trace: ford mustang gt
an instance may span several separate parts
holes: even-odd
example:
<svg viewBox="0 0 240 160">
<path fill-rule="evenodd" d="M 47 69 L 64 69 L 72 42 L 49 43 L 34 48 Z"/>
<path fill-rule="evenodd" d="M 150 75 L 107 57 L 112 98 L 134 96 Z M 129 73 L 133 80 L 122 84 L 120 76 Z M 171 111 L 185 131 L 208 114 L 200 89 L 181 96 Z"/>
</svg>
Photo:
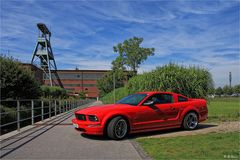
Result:
<svg viewBox="0 0 240 160">
<path fill-rule="evenodd" d="M 140 132 L 152 131 L 166 129 L 183 127 L 184 129 L 191 130 L 195 129 L 198 125 L 198 123 L 203 121 L 207 119 L 208 113 L 207 105 L 206 104 L 206 100 L 202 99 L 195 99 L 189 98 L 180 94 L 173 93 L 169 92 L 139 92 L 141 93 L 132 94 L 122 99 L 115 104 L 102 105 L 98 106 L 94 106 L 81 109 L 75 112 L 75 116 L 76 118 L 72 120 L 74 127 L 86 134 L 95 135 L 106 135 L 112 139 L 122 139 L 128 134 Z"/>
</svg>

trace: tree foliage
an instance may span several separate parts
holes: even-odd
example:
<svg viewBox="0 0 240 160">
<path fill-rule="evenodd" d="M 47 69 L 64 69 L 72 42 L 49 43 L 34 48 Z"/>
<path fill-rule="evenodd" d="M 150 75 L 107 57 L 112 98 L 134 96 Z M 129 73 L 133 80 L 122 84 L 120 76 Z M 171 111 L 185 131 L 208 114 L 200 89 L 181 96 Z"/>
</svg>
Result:
<svg viewBox="0 0 240 160">
<path fill-rule="evenodd" d="M 148 56 L 153 56 L 154 54 L 154 48 L 145 48 L 140 46 L 143 41 L 143 38 L 134 37 L 124 41 L 123 43 L 120 43 L 112 48 L 115 50 L 113 51 L 119 54 L 116 60 L 123 66 L 125 65 L 129 67 L 130 67 L 133 72 L 133 73 L 137 73 L 137 69 L 138 69 L 140 64 L 146 60 Z"/>
<path fill-rule="evenodd" d="M 221 96 L 223 93 L 223 89 L 220 87 L 219 87 L 215 90 L 215 94 L 219 96 Z"/>
<path fill-rule="evenodd" d="M 39 82 L 37 81 L 31 71 L 24 69 L 16 59 L 15 61 L 12 57 L 0 56 L 1 72 L 0 71 L 1 83 L 1 99 L 30 99 L 37 98 L 41 95 Z"/>
<path fill-rule="evenodd" d="M 117 72 L 111 71 L 109 71 L 104 77 L 98 80 L 97 81 L 97 86 L 100 91 L 100 95 L 103 96 L 110 92 L 114 89 L 114 78 L 115 80 L 115 88 L 119 88 L 124 86 L 124 82 L 126 79 L 126 73 L 125 73 L 122 71 Z"/>
<path fill-rule="evenodd" d="M 223 93 L 226 95 L 232 95 L 233 93 L 233 88 L 227 85 L 226 84 L 223 88 Z"/>
<path fill-rule="evenodd" d="M 240 84 L 236 85 L 235 85 L 233 89 L 235 94 L 238 94 L 239 96 L 240 92 Z"/>
<path fill-rule="evenodd" d="M 100 95 L 103 96 L 110 92 L 114 89 L 114 78 L 115 80 L 115 88 L 119 88 L 124 86 L 128 79 L 136 75 L 138 69 L 140 64 L 145 60 L 147 59 L 147 57 L 154 54 L 154 48 L 144 48 L 139 45 L 143 42 L 143 38 L 141 38 L 133 37 L 113 47 L 114 51 L 115 52 L 119 54 L 116 58 L 116 59 L 112 61 L 112 70 L 108 72 L 105 76 L 97 81 L 97 86 L 100 92 Z M 131 68 L 131 71 L 127 71 L 127 67 Z"/>
</svg>

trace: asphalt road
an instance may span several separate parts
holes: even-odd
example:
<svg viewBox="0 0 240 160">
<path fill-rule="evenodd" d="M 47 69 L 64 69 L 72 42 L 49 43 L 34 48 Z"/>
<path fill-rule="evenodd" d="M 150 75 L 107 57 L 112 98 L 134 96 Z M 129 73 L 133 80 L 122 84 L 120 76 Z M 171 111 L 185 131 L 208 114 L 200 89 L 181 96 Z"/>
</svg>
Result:
<svg viewBox="0 0 240 160">
<path fill-rule="evenodd" d="M 5 141 L 1 142 L 1 159 L 143 159 L 143 157 L 134 144 L 133 140 L 128 139 L 120 141 L 116 141 L 101 137 L 85 136 L 80 133 L 73 128 L 71 121 L 73 117 L 73 112 L 70 112 L 54 119 L 44 124 L 36 126 L 36 127 L 19 135 L 13 137 Z"/>
</svg>

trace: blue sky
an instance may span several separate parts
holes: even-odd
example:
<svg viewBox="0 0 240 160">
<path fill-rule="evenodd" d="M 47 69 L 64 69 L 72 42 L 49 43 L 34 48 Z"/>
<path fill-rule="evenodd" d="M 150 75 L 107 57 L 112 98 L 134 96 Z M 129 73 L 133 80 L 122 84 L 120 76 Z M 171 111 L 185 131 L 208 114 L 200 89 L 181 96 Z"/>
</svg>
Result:
<svg viewBox="0 0 240 160">
<path fill-rule="evenodd" d="M 213 77 L 216 87 L 228 84 L 228 75 L 231 70 L 234 84 L 240 83 L 240 34 L 239 30 L 240 20 L 239 16 L 240 12 L 240 2 L 235 0 L 207 1 L 100 1 L 92 1 L 54 0 L 50 1 L 44 0 L 27 0 L 23 1 L 1 0 L 1 28 L 0 32 L 1 42 L 1 53 L 17 58 L 21 61 L 30 63 L 33 51 L 38 35 L 36 24 L 42 22 L 46 24 L 52 33 L 52 45 L 58 69 L 73 69 L 77 66 L 80 69 L 110 69 L 112 60 L 118 55 L 113 52 L 113 46 L 120 42 L 135 36 L 145 38 L 142 46 L 155 48 L 155 55 L 147 59 L 139 68 L 139 72 L 146 72 L 170 62 L 186 65 L 194 65 L 206 68 L 210 71 Z"/>
</svg>

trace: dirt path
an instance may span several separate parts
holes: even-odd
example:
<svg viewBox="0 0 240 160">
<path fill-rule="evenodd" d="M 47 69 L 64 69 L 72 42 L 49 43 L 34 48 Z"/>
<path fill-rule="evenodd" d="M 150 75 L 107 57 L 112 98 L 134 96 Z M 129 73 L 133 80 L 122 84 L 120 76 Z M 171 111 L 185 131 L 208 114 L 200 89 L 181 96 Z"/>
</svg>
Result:
<svg viewBox="0 0 240 160">
<path fill-rule="evenodd" d="M 205 123 L 199 124 L 198 129 L 192 131 L 180 130 L 181 129 L 174 130 L 170 130 L 166 131 L 158 132 L 158 134 L 150 135 L 148 135 L 141 138 L 152 138 L 169 137 L 173 137 L 184 136 L 195 135 L 211 133 L 217 133 L 232 132 L 236 132 L 236 131 L 240 132 L 240 121 L 236 121 L 238 122 L 223 122 L 219 124 L 218 124 Z"/>
</svg>

